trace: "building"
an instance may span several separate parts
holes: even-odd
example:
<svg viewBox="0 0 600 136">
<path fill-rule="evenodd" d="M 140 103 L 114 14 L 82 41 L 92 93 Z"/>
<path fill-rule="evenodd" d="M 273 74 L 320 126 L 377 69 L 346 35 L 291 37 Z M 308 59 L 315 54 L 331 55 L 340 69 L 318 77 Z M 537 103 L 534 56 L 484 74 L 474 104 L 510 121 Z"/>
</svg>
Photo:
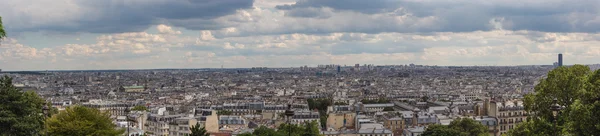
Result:
<svg viewBox="0 0 600 136">
<path fill-rule="evenodd" d="M 356 113 L 350 112 L 338 112 L 334 113 L 330 113 L 328 114 L 327 123 L 327 129 L 340 130 L 343 128 L 354 128 L 354 124 L 355 124 L 354 120 L 356 115 Z"/>
<path fill-rule="evenodd" d="M 198 122 L 197 119 L 196 119 L 192 117 L 180 117 L 175 119 L 169 123 L 169 136 L 186 136 L 191 134 L 191 132 L 190 127 L 191 127 L 195 126 Z"/>
<path fill-rule="evenodd" d="M 403 131 L 403 136 L 418 136 L 420 135 L 425 131 L 426 127 L 424 126 L 413 126 L 408 128 Z"/>
<path fill-rule="evenodd" d="M 143 130 L 145 131 L 148 118 L 148 112 L 144 111 L 133 111 L 127 115 L 127 117 L 130 121 L 132 124 L 129 125 L 129 126 Z"/>
<path fill-rule="evenodd" d="M 125 92 L 143 92 L 145 90 L 144 86 L 121 86 L 119 89 L 120 91 Z"/>
<path fill-rule="evenodd" d="M 361 124 L 360 128 L 357 132 L 358 135 L 361 136 L 393 136 L 393 134 L 391 130 L 385 128 L 382 124 L 374 123 L 364 123 L 366 124 Z"/>
<path fill-rule="evenodd" d="M 243 129 L 247 128 L 248 122 L 247 120 L 239 116 L 229 116 L 221 115 L 223 116 L 219 116 L 219 125 L 221 129 L 222 127 L 221 131 L 226 130 L 232 130 L 230 131 L 236 130 Z"/>
<path fill-rule="evenodd" d="M 108 112 L 113 116 L 111 117 L 124 116 L 126 115 L 125 110 L 126 109 L 130 107 L 126 104 L 120 102 L 110 101 L 105 101 L 98 99 L 93 99 L 86 102 L 82 103 L 82 106 L 86 106 L 85 107 L 97 109 L 101 111 L 106 111 Z"/>
<path fill-rule="evenodd" d="M 183 114 L 171 115 L 164 115 L 154 114 L 150 114 L 148 117 L 146 131 L 150 136 L 165 136 L 169 135 L 170 127 L 169 123 L 176 119 L 184 116 Z"/>
<path fill-rule="evenodd" d="M 217 111 L 213 110 L 202 110 L 201 116 L 199 117 L 195 117 L 197 118 L 200 125 L 206 129 L 208 133 L 214 133 L 219 132 L 219 118 L 217 114 Z"/>
<path fill-rule="evenodd" d="M 493 118 L 496 118 L 499 125 L 498 126 L 499 133 L 496 133 L 496 135 L 501 135 L 507 133 L 509 130 L 514 128 L 517 124 L 526 120 L 528 115 L 528 114 L 524 109 L 523 104 L 518 101 L 507 102 L 503 102 L 499 103 L 502 105 L 496 105 L 498 104 L 494 101 L 490 101 L 486 100 L 484 104 L 488 105 L 490 106 L 483 106 L 486 108 L 490 108 L 488 109 L 484 109 L 485 112 L 487 110 L 488 117 L 489 116 Z"/>
<path fill-rule="evenodd" d="M 403 118 L 399 117 L 384 117 L 384 127 L 390 130 L 395 134 L 393 135 L 401 135 L 403 132 L 405 125 L 406 125 Z"/>
<path fill-rule="evenodd" d="M 563 66 L 563 55 L 562 54 L 558 54 L 558 66 Z"/>
<path fill-rule="evenodd" d="M 296 111 L 294 115 L 293 117 L 292 115 L 292 119 L 291 123 L 294 124 L 301 124 L 307 122 L 317 121 L 318 124 L 320 124 L 320 117 L 319 112 L 313 111 L 309 111 L 303 110 L 305 111 Z"/>
<path fill-rule="evenodd" d="M 499 124 L 497 118 L 493 117 L 487 117 L 489 116 L 483 117 L 485 116 L 480 116 L 478 117 L 474 117 L 474 121 L 475 120 L 479 122 L 483 125 L 487 127 L 491 136 L 498 136 L 500 135 L 498 127 Z"/>
</svg>

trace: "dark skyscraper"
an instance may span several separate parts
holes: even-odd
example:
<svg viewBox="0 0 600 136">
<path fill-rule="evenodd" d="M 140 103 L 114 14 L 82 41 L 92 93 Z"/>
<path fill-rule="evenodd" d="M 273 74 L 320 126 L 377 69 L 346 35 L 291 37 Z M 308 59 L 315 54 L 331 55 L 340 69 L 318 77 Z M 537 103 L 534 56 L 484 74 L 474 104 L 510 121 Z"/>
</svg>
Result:
<svg viewBox="0 0 600 136">
<path fill-rule="evenodd" d="M 558 54 L 558 66 L 563 66 L 563 58 L 562 54 Z"/>
<path fill-rule="evenodd" d="M 341 66 L 337 66 L 337 73 L 340 73 L 341 71 Z"/>
</svg>

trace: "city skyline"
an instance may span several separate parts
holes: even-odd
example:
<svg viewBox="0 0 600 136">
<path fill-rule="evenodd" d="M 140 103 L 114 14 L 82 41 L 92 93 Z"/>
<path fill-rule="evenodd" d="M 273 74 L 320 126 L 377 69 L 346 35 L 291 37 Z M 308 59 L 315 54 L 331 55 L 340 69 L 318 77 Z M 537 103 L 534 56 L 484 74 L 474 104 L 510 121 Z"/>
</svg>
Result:
<svg viewBox="0 0 600 136">
<path fill-rule="evenodd" d="M 389 65 L 410 64 L 450 66 L 486 66 L 549 65 L 556 61 L 556 54 L 563 53 L 564 65 L 581 64 L 595 64 L 600 55 L 600 37 L 598 25 L 598 3 L 576 3 L 564 0 L 549 1 L 502 1 L 498 0 L 484 1 L 416 1 L 408 0 L 386 1 L 374 1 L 352 0 L 348 1 L 294 0 L 230 0 L 212 1 L 208 0 L 186 1 L 88 1 L 66 0 L 54 1 L 26 0 L 22 1 L 7 1 L 0 5 L 0 15 L 9 36 L 0 43 L 0 68 L 7 71 L 52 70 L 103 70 L 108 69 L 219 68 L 286 67 L 315 66 L 319 64 L 339 64 L 343 65 L 364 64 Z M 160 11 L 143 7 L 160 7 Z"/>
</svg>

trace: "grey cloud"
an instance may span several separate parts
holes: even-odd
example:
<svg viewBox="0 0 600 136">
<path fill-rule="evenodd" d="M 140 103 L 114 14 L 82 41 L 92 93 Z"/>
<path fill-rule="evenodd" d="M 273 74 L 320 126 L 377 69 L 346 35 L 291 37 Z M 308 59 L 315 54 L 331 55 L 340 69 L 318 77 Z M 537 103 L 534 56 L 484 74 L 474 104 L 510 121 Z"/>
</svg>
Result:
<svg viewBox="0 0 600 136">
<path fill-rule="evenodd" d="M 81 13 L 65 13 L 74 18 L 62 21 L 48 21 L 50 22 L 34 25 L 23 25 L 17 24 L 25 22 L 13 21 L 6 21 L 14 24 L 7 24 L 7 28 L 17 32 L 26 31 L 45 31 L 68 32 L 114 33 L 127 32 L 137 32 L 145 30 L 153 25 L 162 24 L 170 24 L 177 27 L 181 27 L 194 30 L 204 29 L 208 29 L 212 30 L 227 27 L 214 22 L 213 19 L 223 16 L 233 14 L 239 9 L 245 9 L 252 8 L 254 0 L 80 0 L 74 2 L 79 8 Z M 2 15 L 17 20 L 29 22 L 43 21 L 45 20 L 27 17 L 18 17 L 28 14 L 19 13 L 20 8 L 16 7 L 12 9 L 15 14 Z"/>
<path fill-rule="evenodd" d="M 275 7 L 278 9 L 285 10 L 289 10 L 297 8 L 318 7 L 330 7 L 334 9 L 341 10 L 350 10 L 357 11 L 365 13 L 377 13 L 388 10 L 392 10 L 399 7 L 400 1 L 382 0 L 299 0 L 295 4 L 291 4 L 279 5 Z"/>
<path fill-rule="evenodd" d="M 328 18 L 332 16 L 332 11 L 330 11 L 325 8 L 314 8 L 310 7 L 308 8 L 296 9 L 292 9 L 286 12 L 285 11 L 285 16 L 299 17 L 314 18 L 322 18 L 320 19 Z"/>
<path fill-rule="evenodd" d="M 395 14 L 399 10 L 405 11 L 409 15 L 417 18 L 434 17 L 438 19 L 436 28 L 396 29 L 385 29 L 385 26 L 378 30 L 368 29 L 377 32 L 466 32 L 482 30 L 484 31 L 494 29 L 490 25 L 489 21 L 497 18 L 504 18 L 504 20 L 502 28 L 508 30 L 529 30 L 547 32 L 589 32 L 591 33 L 600 31 L 600 20 L 596 20 L 600 15 L 600 2 L 591 0 L 533 0 L 529 1 L 513 0 L 496 0 L 482 1 L 460 0 L 449 1 L 439 0 L 299 0 L 295 4 L 279 5 L 275 8 L 291 13 L 286 13 L 287 16 L 296 17 L 319 17 L 313 8 L 331 8 L 337 12 L 350 11 L 369 15 L 374 14 Z M 344 30 L 352 32 L 370 32 L 348 28 Z M 397 25 L 395 24 L 382 24 L 385 25 Z M 303 10 L 307 14 L 302 14 Z M 376 24 L 381 22 L 372 22 Z"/>
</svg>

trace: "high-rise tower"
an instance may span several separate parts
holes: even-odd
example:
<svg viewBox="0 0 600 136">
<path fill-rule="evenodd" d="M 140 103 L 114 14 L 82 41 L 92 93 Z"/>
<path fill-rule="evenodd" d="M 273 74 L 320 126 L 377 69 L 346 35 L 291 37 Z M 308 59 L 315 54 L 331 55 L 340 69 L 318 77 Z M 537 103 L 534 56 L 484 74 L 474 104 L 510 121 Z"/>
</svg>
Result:
<svg viewBox="0 0 600 136">
<path fill-rule="evenodd" d="M 563 58 L 562 54 L 558 54 L 558 66 L 563 66 Z"/>
</svg>

